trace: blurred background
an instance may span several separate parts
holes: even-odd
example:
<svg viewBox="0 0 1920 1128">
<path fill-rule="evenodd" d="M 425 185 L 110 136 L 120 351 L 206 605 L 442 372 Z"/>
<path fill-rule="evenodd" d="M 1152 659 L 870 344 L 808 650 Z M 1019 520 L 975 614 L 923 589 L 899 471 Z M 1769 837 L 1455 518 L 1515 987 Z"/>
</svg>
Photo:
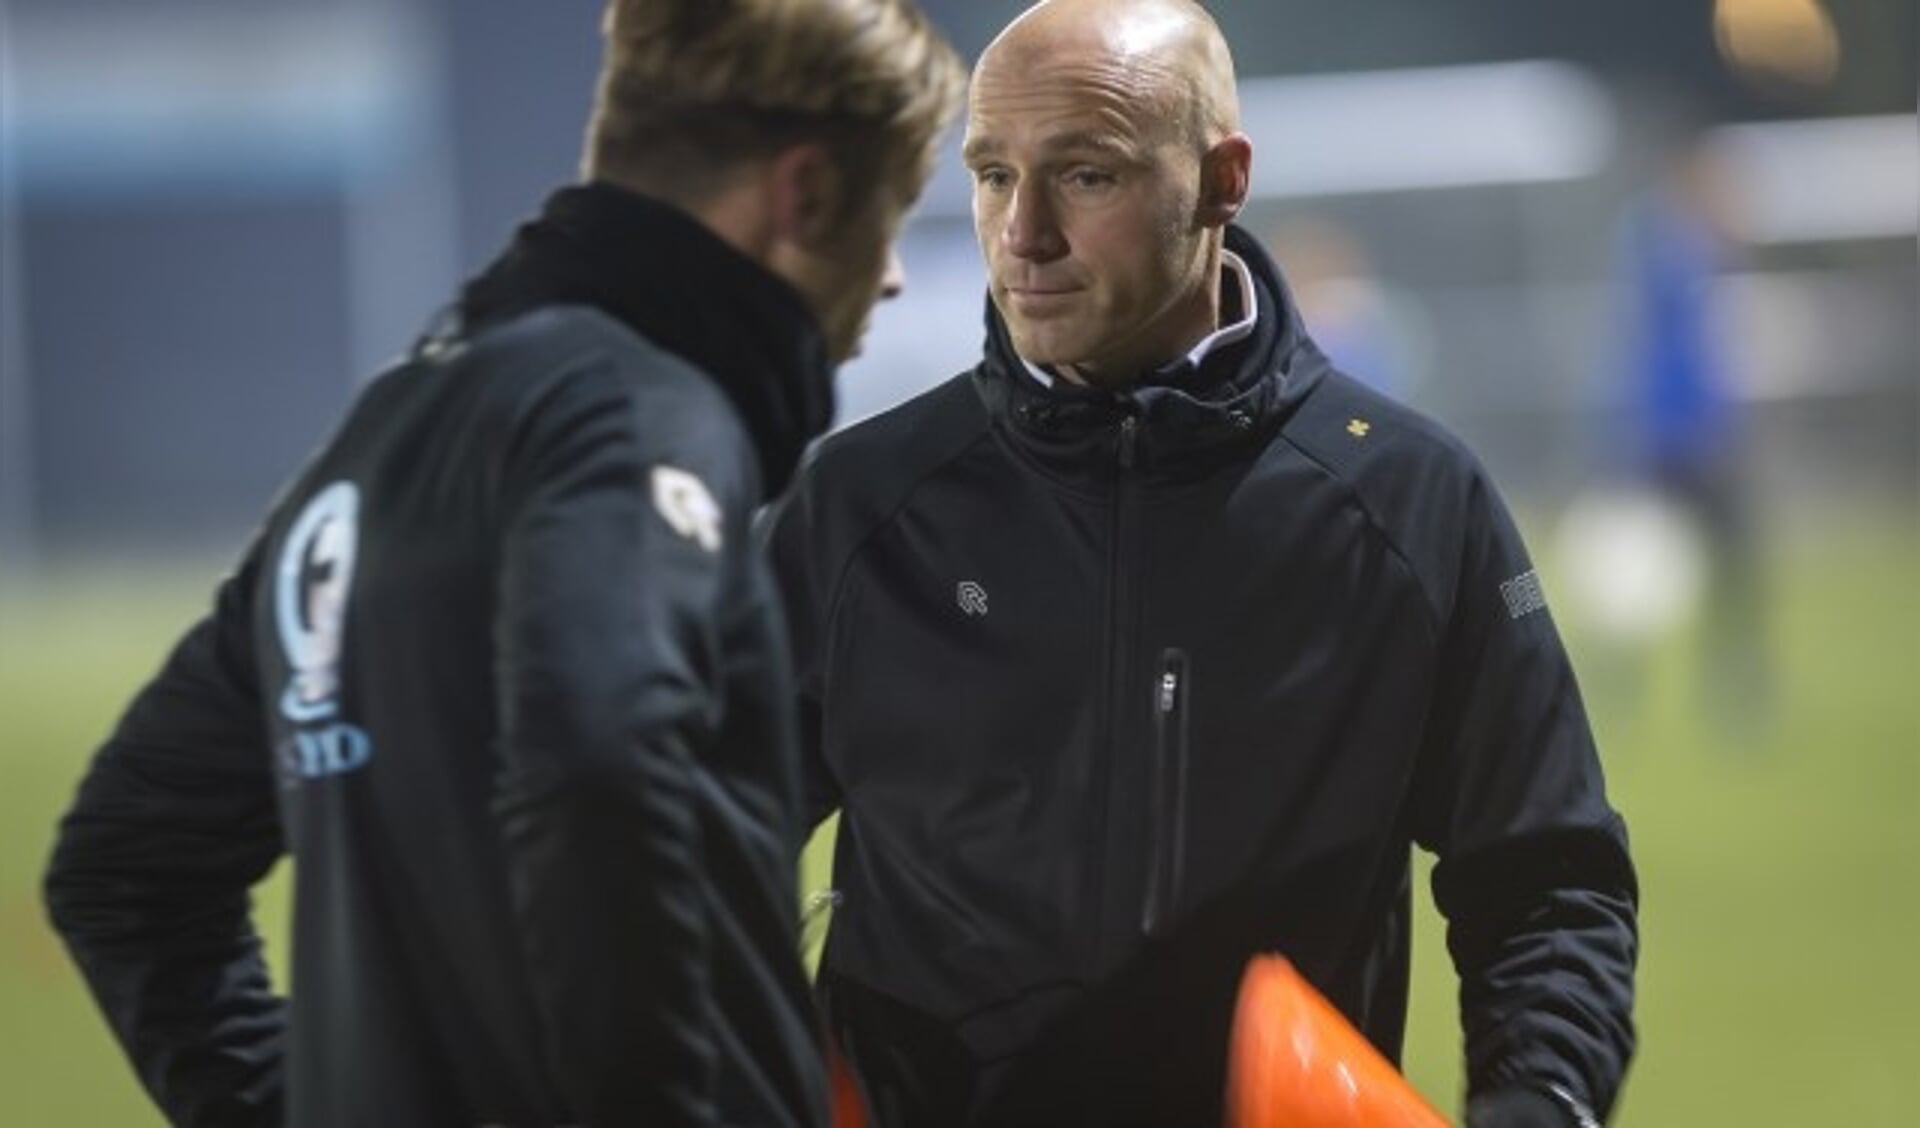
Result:
<svg viewBox="0 0 1920 1128">
<path fill-rule="evenodd" d="M 1920 187 L 1914 0 L 1370 0 L 1366 4 L 1215 0 L 1240 68 L 1257 196 L 1244 221 L 1277 251 L 1316 337 L 1350 371 L 1442 419 L 1478 449 L 1521 516 L 1578 667 L 1644 876 L 1643 1040 L 1618 1124 L 1909 1125 L 1920 984 L 1911 952 L 1920 907 L 1920 360 L 1915 266 Z M 55 821 L 94 746 L 206 595 L 263 507 L 368 376 L 396 354 L 550 188 L 572 175 L 597 59 L 596 0 L 181 0 L 0 0 L 0 1123 L 157 1124 L 43 919 L 35 888 Z M 878 314 L 865 356 L 842 373 L 842 422 L 876 411 L 971 364 L 981 339 L 982 278 L 967 216 L 967 182 L 950 152 L 905 239 L 908 293 Z M 1424 909 L 1406 1069 L 1441 1108 L 1456 1109 L 1461 1058 L 1443 942 Z M 1016 0 L 922 0 L 970 58 L 1024 5 Z M 283 957 L 285 870 L 262 891 L 261 921 Z M 824 884 L 824 851 L 814 850 L 807 884 Z"/>
</svg>

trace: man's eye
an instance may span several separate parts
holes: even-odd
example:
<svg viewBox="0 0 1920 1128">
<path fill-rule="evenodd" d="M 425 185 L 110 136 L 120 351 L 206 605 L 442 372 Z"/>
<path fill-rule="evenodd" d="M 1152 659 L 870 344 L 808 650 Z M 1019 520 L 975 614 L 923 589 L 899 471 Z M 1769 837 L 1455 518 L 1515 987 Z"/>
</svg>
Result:
<svg viewBox="0 0 1920 1128">
<path fill-rule="evenodd" d="M 1008 187 L 1011 183 L 1011 176 L 1005 169 L 989 168 L 975 171 L 976 183 L 982 187 L 997 191 Z"/>
<path fill-rule="evenodd" d="M 1096 190 L 1108 187 L 1116 182 L 1116 176 L 1104 170 L 1089 168 L 1071 170 L 1067 175 L 1067 181 L 1073 188 L 1081 190 Z"/>
</svg>

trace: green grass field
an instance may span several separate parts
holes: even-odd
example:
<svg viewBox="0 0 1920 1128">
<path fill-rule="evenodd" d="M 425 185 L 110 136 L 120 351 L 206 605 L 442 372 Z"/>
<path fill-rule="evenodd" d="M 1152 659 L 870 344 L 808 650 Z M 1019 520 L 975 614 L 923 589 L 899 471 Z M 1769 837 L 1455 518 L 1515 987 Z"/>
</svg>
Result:
<svg viewBox="0 0 1920 1128">
<path fill-rule="evenodd" d="M 1920 926 L 1920 574 L 1920 529 L 1865 524 L 1782 546 L 1769 563 L 1769 630 L 1779 691 L 1767 709 L 1757 702 L 1732 726 L 1703 715 L 1690 635 L 1660 647 L 1639 679 L 1595 678 L 1588 689 L 1617 804 L 1628 815 L 1643 881 L 1642 1045 L 1616 1122 L 1623 1125 L 1911 1125 L 1914 1061 L 1920 1061 L 1920 973 L 1912 956 Z M 114 1126 L 158 1123 L 42 918 L 36 886 L 54 825 L 95 742 L 201 601 L 203 586 L 128 572 L 69 575 L 0 604 L 0 1046 L 0 1124 Z M 1436 919 L 1426 911 L 1418 938 L 1407 1072 L 1444 1110 L 1457 1108 L 1459 1057 L 1451 982 Z M 285 887 L 279 876 L 262 891 L 259 907 L 272 952 L 283 951 Z M 816 847 L 808 863 L 808 888 L 823 884 L 823 852 Z M 1576 663 L 1587 669 L 1589 650 L 1574 638 Z"/>
</svg>

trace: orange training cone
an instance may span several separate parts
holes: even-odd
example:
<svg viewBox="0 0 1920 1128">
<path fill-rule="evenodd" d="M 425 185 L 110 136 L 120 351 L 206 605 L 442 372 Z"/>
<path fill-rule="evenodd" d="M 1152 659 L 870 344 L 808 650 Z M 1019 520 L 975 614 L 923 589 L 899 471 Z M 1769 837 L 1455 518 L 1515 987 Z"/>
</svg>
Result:
<svg viewBox="0 0 1920 1128">
<path fill-rule="evenodd" d="M 1300 976 L 1286 959 L 1271 954 L 1253 957 L 1242 978 L 1231 1037 L 1226 1102 L 1228 1128 L 1446 1128 L 1447 1123 L 1341 1013 Z"/>
<path fill-rule="evenodd" d="M 829 1037 L 827 1048 L 827 1058 L 831 1112 L 831 1128 L 868 1128 L 867 1110 L 857 1082 L 844 1056 Z"/>
</svg>

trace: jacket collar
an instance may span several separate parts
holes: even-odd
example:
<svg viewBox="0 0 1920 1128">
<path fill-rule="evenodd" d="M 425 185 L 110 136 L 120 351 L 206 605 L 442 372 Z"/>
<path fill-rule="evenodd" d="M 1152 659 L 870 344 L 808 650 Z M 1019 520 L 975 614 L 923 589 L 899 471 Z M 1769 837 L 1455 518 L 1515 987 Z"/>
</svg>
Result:
<svg viewBox="0 0 1920 1128">
<path fill-rule="evenodd" d="M 1014 349 L 999 312 L 988 301 L 986 356 L 973 378 L 996 425 L 1028 453 L 1062 473 L 1078 477 L 1126 462 L 1150 474 L 1180 474 L 1202 469 L 1273 430 L 1326 368 L 1327 362 L 1305 332 L 1295 304 L 1276 264 L 1255 239 L 1237 226 L 1228 227 L 1224 246 L 1245 264 L 1256 316 L 1249 332 L 1224 335 L 1212 344 L 1146 375 L 1131 389 L 1118 393 L 1056 381 L 1050 386 L 1034 378 Z M 1124 419 L 1132 417 L 1130 438 L 1120 437 Z"/>
<path fill-rule="evenodd" d="M 687 359 L 719 387 L 737 411 L 756 450 L 767 496 L 783 490 L 807 444 L 828 427 L 834 410 L 832 367 L 818 320 L 795 289 L 734 249 L 689 215 L 667 204 L 601 182 L 563 188 L 548 198 L 539 216 L 522 226 L 504 252 L 464 288 L 458 306 L 461 333 L 468 333 L 544 305 L 577 304 L 599 308 L 663 349 Z"/>
</svg>

